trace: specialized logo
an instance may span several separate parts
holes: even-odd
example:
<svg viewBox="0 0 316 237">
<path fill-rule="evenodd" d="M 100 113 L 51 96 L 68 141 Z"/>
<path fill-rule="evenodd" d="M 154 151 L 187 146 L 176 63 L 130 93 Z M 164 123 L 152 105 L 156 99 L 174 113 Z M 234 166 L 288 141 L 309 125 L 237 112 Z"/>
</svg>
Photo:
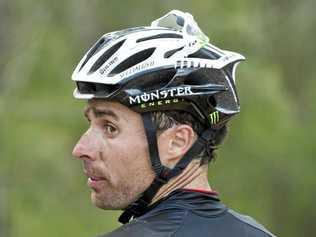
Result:
<svg viewBox="0 0 316 237">
<path fill-rule="evenodd" d="M 181 96 L 185 96 L 195 94 L 191 91 L 191 87 L 189 86 L 185 87 L 170 88 L 165 90 L 157 90 L 153 92 L 147 93 L 146 92 L 142 94 L 134 96 L 130 96 L 129 98 L 129 102 L 132 106 L 132 104 L 137 104 L 144 103 L 150 101 L 158 100 L 175 97 Z"/>
<path fill-rule="evenodd" d="M 120 77 L 123 78 L 124 78 L 130 75 L 138 72 L 150 67 L 154 66 L 155 62 L 153 61 L 149 61 L 151 62 L 146 62 L 136 65 L 133 67 L 132 67 L 121 73 L 120 72 Z"/>
<path fill-rule="evenodd" d="M 220 119 L 219 117 L 219 113 L 220 112 L 216 111 L 210 114 L 209 115 L 209 119 L 211 124 L 217 124 L 218 123 Z"/>
</svg>

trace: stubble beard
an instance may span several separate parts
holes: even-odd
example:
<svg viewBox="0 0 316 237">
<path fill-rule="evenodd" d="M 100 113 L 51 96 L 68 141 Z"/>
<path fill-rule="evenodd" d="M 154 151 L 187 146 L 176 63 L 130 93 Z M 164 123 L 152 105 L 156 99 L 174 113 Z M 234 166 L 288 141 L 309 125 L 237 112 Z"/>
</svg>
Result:
<svg viewBox="0 0 316 237">
<path fill-rule="evenodd" d="M 111 182 L 111 178 L 109 177 L 103 187 L 99 190 L 92 190 L 91 196 L 91 200 L 94 205 L 99 208 L 107 210 L 122 210 L 126 208 L 130 204 L 137 200 L 141 195 L 149 186 L 152 182 L 155 176 L 154 172 L 149 168 L 142 167 L 138 169 L 136 167 L 135 170 L 139 171 L 131 175 L 135 178 L 128 178 L 120 181 L 119 183 L 115 182 Z"/>
<path fill-rule="evenodd" d="M 132 197 L 131 193 L 124 187 L 119 191 L 115 191 L 110 189 L 106 190 L 102 190 L 98 192 L 94 190 L 91 191 L 91 200 L 94 205 L 99 208 L 106 210 L 120 210 L 125 208 L 131 203 L 133 198 Z"/>
<path fill-rule="evenodd" d="M 99 208 L 106 210 L 122 210 L 124 209 L 130 204 L 139 198 L 146 188 L 142 187 L 138 187 L 134 186 L 134 188 L 128 187 L 129 186 L 124 186 L 120 185 L 120 190 L 114 190 L 113 188 L 109 188 L 103 189 L 99 191 L 92 190 L 91 195 L 91 200 L 94 205 Z"/>
</svg>

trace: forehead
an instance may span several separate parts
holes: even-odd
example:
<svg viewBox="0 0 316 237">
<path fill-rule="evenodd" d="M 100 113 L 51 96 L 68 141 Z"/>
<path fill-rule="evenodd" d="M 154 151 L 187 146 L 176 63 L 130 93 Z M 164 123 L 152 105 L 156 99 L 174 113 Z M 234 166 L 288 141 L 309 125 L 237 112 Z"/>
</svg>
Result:
<svg viewBox="0 0 316 237">
<path fill-rule="evenodd" d="M 120 120 L 121 119 L 126 120 L 130 118 L 141 116 L 139 114 L 133 111 L 127 107 L 119 103 L 115 102 L 110 102 L 105 100 L 97 99 L 91 99 L 93 100 L 89 100 L 84 110 L 85 115 L 88 116 L 92 114 L 97 117 L 107 116 L 106 115 L 116 118 L 116 120 Z"/>
</svg>

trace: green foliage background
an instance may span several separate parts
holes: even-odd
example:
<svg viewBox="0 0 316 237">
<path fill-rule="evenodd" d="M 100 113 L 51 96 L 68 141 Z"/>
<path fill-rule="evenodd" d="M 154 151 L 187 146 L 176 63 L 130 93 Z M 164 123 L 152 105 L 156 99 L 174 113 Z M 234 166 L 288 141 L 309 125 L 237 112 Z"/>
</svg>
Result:
<svg viewBox="0 0 316 237">
<path fill-rule="evenodd" d="M 205 33 L 209 35 L 212 43 L 222 48 L 238 51 L 247 56 L 247 61 L 239 66 L 237 77 L 242 111 L 231 123 L 230 135 L 223 147 L 219 150 L 217 160 L 210 167 L 210 182 L 220 192 L 223 202 L 240 212 L 251 215 L 279 236 L 314 236 L 316 229 L 314 222 L 316 218 L 315 160 L 316 122 L 316 82 L 314 73 L 316 25 L 315 0 L 277 0 L 238 1 L 228 0 L 163 0 L 155 1 L 136 0 L 132 1 L 96 0 L 39 1 L 33 0 L 1 0 L 0 5 L 0 218 L 0 236 L 92 236 L 112 230 L 119 225 L 116 221 L 119 212 L 97 210 L 90 204 L 89 193 L 80 163 L 71 157 L 71 149 L 87 126 L 82 116 L 83 103 L 72 98 L 73 84 L 70 78 L 73 69 L 87 48 L 99 37 L 106 32 L 139 25 L 146 25 L 172 8 L 191 12 Z"/>
</svg>

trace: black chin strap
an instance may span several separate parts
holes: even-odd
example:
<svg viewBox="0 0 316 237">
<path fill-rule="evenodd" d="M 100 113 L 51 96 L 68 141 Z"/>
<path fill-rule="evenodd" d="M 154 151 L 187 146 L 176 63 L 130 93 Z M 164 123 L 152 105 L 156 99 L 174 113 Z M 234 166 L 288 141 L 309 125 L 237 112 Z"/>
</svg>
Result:
<svg viewBox="0 0 316 237">
<path fill-rule="evenodd" d="M 171 179 L 181 173 L 184 168 L 189 164 L 196 155 L 200 153 L 205 146 L 210 146 L 209 141 L 213 140 L 214 131 L 210 129 L 204 131 L 202 134 L 195 142 L 189 150 L 176 165 L 173 169 L 169 169 L 169 168 L 162 165 L 160 160 L 157 142 L 156 127 L 152 121 L 150 113 L 143 113 L 142 117 L 148 142 L 149 152 L 152 168 L 156 175 L 153 181 L 149 187 L 145 191 L 140 198 L 128 206 L 120 216 L 118 221 L 124 224 L 129 222 L 130 219 L 135 216 L 136 217 L 142 215 L 148 206 L 159 189 Z"/>
</svg>

